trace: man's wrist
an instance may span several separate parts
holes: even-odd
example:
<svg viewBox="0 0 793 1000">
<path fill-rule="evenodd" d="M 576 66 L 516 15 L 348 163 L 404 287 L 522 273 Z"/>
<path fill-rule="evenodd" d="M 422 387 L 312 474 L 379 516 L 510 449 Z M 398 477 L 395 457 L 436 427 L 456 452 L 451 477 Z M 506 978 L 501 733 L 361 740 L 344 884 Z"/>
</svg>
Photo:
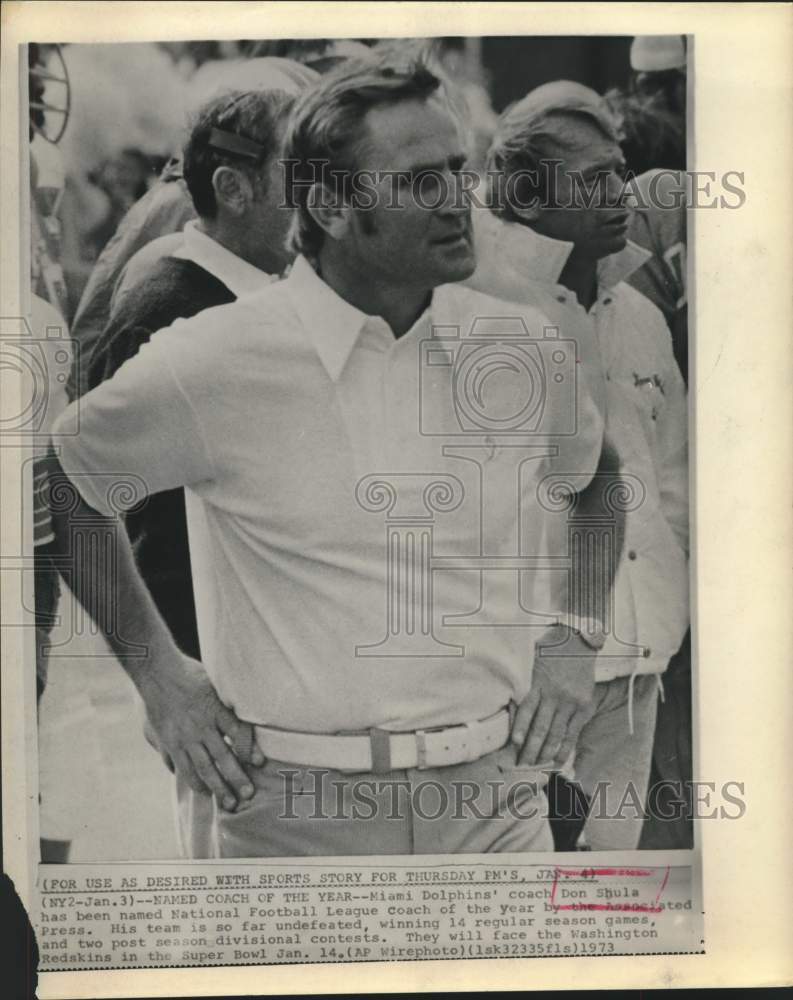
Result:
<svg viewBox="0 0 793 1000">
<path fill-rule="evenodd" d="M 139 693 L 144 696 L 146 692 L 160 687 L 171 678 L 175 680 L 183 675 L 185 658 L 166 629 L 164 634 L 159 634 L 156 629 L 145 645 L 146 651 L 144 655 L 131 660 L 128 672 Z"/>
<path fill-rule="evenodd" d="M 591 649 L 596 652 L 602 650 L 606 640 L 605 631 L 602 624 L 598 619 L 576 615 L 571 613 L 557 614 L 557 625 L 568 629 L 572 634 L 577 636 Z"/>
</svg>

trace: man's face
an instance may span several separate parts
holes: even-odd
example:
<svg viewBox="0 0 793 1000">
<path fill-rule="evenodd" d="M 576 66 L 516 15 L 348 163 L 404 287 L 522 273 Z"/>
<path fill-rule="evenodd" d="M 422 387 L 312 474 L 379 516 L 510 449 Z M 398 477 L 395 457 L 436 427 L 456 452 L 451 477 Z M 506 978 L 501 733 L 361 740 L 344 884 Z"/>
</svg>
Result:
<svg viewBox="0 0 793 1000">
<path fill-rule="evenodd" d="M 625 206 L 626 196 L 622 175 L 625 163 L 619 145 L 607 137 L 594 123 L 566 118 L 563 125 L 564 142 L 553 155 L 553 159 L 562 161 L 557 167 L 549 166 L 547 172 L 549 179 L 549 204 L 555 207 L 541 209 L 539 217 L 533 225 L 538 232 L 552 238 L 574 243 L 576 251 L 583 256 L 599 259 L 620 251 L 625 247 L 629 213 Z"/>
<path fill-rule="evenodd" d="M 364 141 L 356 159 L 359 169 L 377 173 L 376 204 L 371 208 L 360 207 L 352 212 L 344 242 L 362 270 L 381 281 L 408 289 L 426 289 L 467 278 L 475 268 L 469 198 L 462 192 L 458 172 L 463 168 L 466 155 L 461 127 L 438 98 L 411 100 L 373 109 L 365 115 Z"/>
</svg>

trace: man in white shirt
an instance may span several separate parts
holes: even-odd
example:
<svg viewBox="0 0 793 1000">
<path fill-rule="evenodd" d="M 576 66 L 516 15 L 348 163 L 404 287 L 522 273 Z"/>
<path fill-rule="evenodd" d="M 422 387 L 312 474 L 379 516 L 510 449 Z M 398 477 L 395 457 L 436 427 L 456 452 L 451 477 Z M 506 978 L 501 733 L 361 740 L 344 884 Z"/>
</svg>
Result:
<svg viewBox="0 0 793 1000">
<path fill-rule="evenodd" d="M 658 308 L 624 281 L 651 255 L 625 239 L 629 218 L 624 204 L 623 161 L 614 125 L 597 95 L 560 90 L 548 101 L 531 94 L 503 114 L 487 164 L 498 187 L 491 186 L 492 209 L 475 212 L 479 267 L 469 284 L 488 293 L 537 306 L 578 343 L 583 367 L 604 374 L 606 433 L 617 449 L 633 495 L 628 499 L 625 550 L 614 587 L 607 642 L 596 660 L 596 698 L 577 744 L 575 775 L 594 802 L 585 833 L 591 849 L 630 849 L 638 846 L 652 750 L 659 678 L 680 646 L 689 623 L 688 576 L 687 406 L 685 387 L 673 354 L 669 331 Z"/>
<path fill-rule="evenodd" d="M 179 234 L 185 222 L 196 218 L 196 211 L 183 176 L 181 157 L 173 157 L 166 165 L 157 181 L 128 211 L 96 261 L 80 299 L 72 327 L 72 336 L 79 345 L 80 362 L 88 359 L 109 321 L 115 291 L 126 277 L 124 271 L 132 257 L 143 250 L 145 256 L 135 263 L 151 265 L 157 256 L 174 248 L 175 242 L 153 246 L 161 235 Z M 294 95 L 318 77 L 315 71 L 291 59 L 270 56 L 241 60 L 221 60 L 203 64 L 200 80 L 190 80 L 190 117 L 204 105 L 227 92 L 276 91 Z M 67 388 L 71 400 L 86 391 L 87 367 L 83 364 L 73 367 Z M 142 269 L 136 267 L 138 279 Z"/>
<path fill-rule="evenodd" d="M 342 68 L 305 93 L 293 112 L 285 154 L 296 211 L 293 241 L 300 253 L 287 280 L 158 332 L 114 377 L 81 400 L 81 435 L 62 449 L 62 467 L 89 506 L 110 516 L 119 494 L 108 487 L 107 469 L 122 468 L 153 492 L 185 486 L 203 667 L 181 656 L 136 579 L 121 539 L 116 557 L 122 583 L 118 632 L 145 635 L 150 657 L 125 667 L 141 693 L 163 754 L 193 786 L 216 795 L 215 834 L 222 857 L 548 850 L 552 846 L 540 790 L 543 765 L 569 750 L 568 723 L 589 699 L 592 651 L 599 628 L 565 613 L 538 615 L 531 558 L 541 556 L 552 513 L 537 502 L 539 483 L 552 484 L 557 468 L 588 484 L 600 459 L 603 424 L 568 345 L 542 338 L 548 321 L 535 309 L 514 307 L 455 285 L 474 270 L 469 204 L 458 188 L 465 155 L 462 125 L 440 81 L 422 63 L 385 61 Z M 564 648 L 540 713 L 528 712 L 536 642 L 539 638 Z M 526 379 L 512 367 L 483 372 L 499 349 L 537 374 L 545 388 L 526 402 Z M 352 188 L 365 166 L 370 187 Z M 460 788 L 468 788 L 470 809 L 461 808 Z"/>
</svg>

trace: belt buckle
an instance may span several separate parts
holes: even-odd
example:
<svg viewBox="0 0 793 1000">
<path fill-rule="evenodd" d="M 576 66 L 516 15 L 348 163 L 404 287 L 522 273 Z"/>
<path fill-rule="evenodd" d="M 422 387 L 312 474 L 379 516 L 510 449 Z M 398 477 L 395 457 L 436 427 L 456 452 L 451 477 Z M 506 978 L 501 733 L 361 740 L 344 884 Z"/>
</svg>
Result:
<svg viewBox="0 0 793 1000">
<path fill-rule="evenodd" d="M 427 760 L 428 750 L 426 740 L 427 735 L 443 732 L 456 726 L 437 726 L 414 731 L 417 749 L 417 769 L 424 770 L 429 768 L 434 765 L 429 764 Z"/>
<path fill-rule="evenodd" d="M 465 762 L 470 763 L 474 762 L 480 758 L 481 754 L 477 752 L 478 748 L 475 739 L 475 728 L 482 726 L 479 720 L 474 722 L 467 722 L 462 724 L 466 730 L 464 747 L 465 751 Z"/>
<path fill-rule="evenodd" d="M 469 738 L 464 744 L 466 755 L 462 762 L 469 762 L 479 759 L 474 751 L 474 741 L 470 737 L 471 729 L 479 724 L 475 723 L 462 723 L 449 726 L 441 726 L 429 729 L 416 730 L 414 734 L 416 738 L 417 754 L 417 769 L 422 770 L 428 769 L 431 765 L 427 762 L 428 751 L 426 739 L 428 734 L 442 733 L 451 730 L 465 729 Z"/>
<path fill-rule="evenodd" d="M 427 759 L 426 730 L 423 729 L 415 731 L 416 746 L 417 752 L 417 770 L 423 770 L 428 769 Z"/>
<path fill-rule="evenodd" d="M 470 763 L 475 762 L 481 755 L 476 739 L 477 733 L 481 731 L 482 722 L 488 720 L 478 720 L 471 722 L 460 723 L 450 726 L 440 726 L 429 729 L 414 730 L 417 750 L 417 769 L 424 770 L 430 767 L 427 761 L 427 749 L 426 738 L 428 733 L 437 733 L 452 730 L 465 729 L 465 733 L 463 747 L 466 754 L 461 762 Z M 486 747 L 483 752 L 488 752 L 489 748 Z"/>
</svg>

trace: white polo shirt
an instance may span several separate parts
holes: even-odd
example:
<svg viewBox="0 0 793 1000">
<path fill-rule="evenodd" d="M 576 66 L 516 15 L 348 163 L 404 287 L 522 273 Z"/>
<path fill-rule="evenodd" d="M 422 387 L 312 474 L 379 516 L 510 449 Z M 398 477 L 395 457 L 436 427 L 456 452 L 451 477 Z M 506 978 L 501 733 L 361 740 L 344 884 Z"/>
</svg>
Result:
<svg viewBox="0 0 793 1000">
<path fill-rule="evenodd" d="M 592 476 L 600 454 L 603 427 L 583 379 L 552 344 L 536 347 L 548 320 L 532 308 L 511 306 L 456 285 L 437 288 L 428 311 L 398 340 L 381 317 L 368 316 L 342 299 L 299 257 L 287 280 L 159 331 L 116 375 L 80 400 L 81 435 L 62 445 L 62 464 L 68 474 L 120 471 L 138 475 L 152 492 L 183 485 L 186 494 L 201 649 L 220 696 L 245 720 L 303 731 L 327 733 L 376 727 L 400 730 L 455 724 L 486 717 L 530 689 L 535 639 L 544 629 L 520 607 L 532 608 L 533 574 L 510 568 L 511 555 L 541 553 L 548 514 L 536 502 L 537 482 L 556 467 Z M 545 403 L 533 433 L 523 433 L 525 380 L 504 355 L 498 323 L 523 319 L 533 339 L 518 350 L 549 359 Z M 78 475 L 75 482 L 90 505 L 109 514 L 107 478 Z M 484 412 L 503 422 L 517 413 L 513 436 L 489 434 L 469 425 Z M 461 419 L 451 393 L 455 366 L 466 360 L 469 398 Z M 472 340 L 468 331 L 478 316 L 490 332 Z M 568 434 L 571 394 L 575 405 L 576 432 Z"/>
<path fill-rule="evenodd" d="M 584 366 L 599 364 L 605 377 L 606 435 L 616 448 L 635 495 L 627 515 L 624 548 L 613 590 L 613 614 L 609 639 L 597 659 L 596 676 L 601 681 L 633 673 L 662 673 L 684 638 L 690 620 L 688 568 L 688 417 L 686 388 L 673 354 L 670 333 L 662 314 L 651 301 L 624 281 L 652 256 L 630 241 L 624 250 L 599 261 L 597 300 L 587 312 L 573 292 L 558 281 L 573 244 L 546 237 L 521 224 L 505 223 L 484 209 L 473 213 L 479 265 L 468 284 L 476 289 L 536 306 L 580 345 Z"/>
</svg>

